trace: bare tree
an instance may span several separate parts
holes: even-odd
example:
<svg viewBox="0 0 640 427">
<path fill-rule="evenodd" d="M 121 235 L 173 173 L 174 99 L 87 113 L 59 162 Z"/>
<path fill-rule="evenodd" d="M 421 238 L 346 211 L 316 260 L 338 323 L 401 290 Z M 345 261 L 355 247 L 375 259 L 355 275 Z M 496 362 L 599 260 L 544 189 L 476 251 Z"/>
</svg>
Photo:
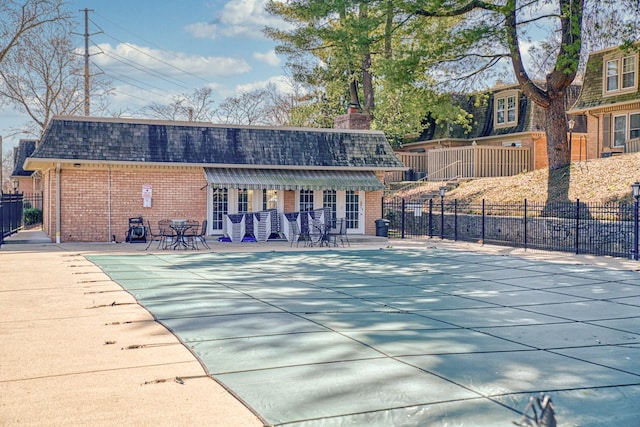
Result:
<svg viewBox="0 0 640 427">
<path fill-rule="evenodd" d="M 214 102 L 212 88 L 204 87 L 195 90 L 193 94 L 185 94 L 174 96 L 171 103 L 167 104 L 153 103 L 143 108 L 141 114 L 154 118 L 164 120 L 176 121 L 180 120 L 185 121 L 192 121 L 207 122 L 212 121 L 214 114 L 212 109 Z"/>
<path fill-rule="evenodd" d="M 249 92 L 243 93 L 235 97 L 229 97 L 221 102 L 216 111 L 216 118 L 218 122 L 225 124 L 262 125 L 268 124 L 265 119 L 268 96 L 268 91 L 265 89 L 256 89 Z"/>
<path fill-rule="evenodd" d="M 231 124 L 257 125 L 270 126 L 285 126 L 291 124 L 291 112 L 298 102 L 300 88 L 291 81 L 292 87 L 292 92 L 283 92 L 278 90 L 275 84 L 270 84 L 263 88 L 255 89 L 251 91 L 243 93 L 235 97 L 230 97 L 221 102 L 216 112 L 216 118 L 220 123 Z"/>
<path fill-rule="evenodd" d="M 71 16 L 68 12 L 63 9 L 64 0 L 29 0 L 23 1 L 7 0 L 3 0 L 1 4 L 2 8 L 2 19 L 0 22 L 0 63 L 2 63 L 9 52 L 23 39 L 28 38 L 43 26 L 57 22 L 69 20 Z"/>
<path fill-rule="evenodd" d="M 21 126 L 30 133 L 39 137 L 53 115 L 74 115 L 82 113 L 84 104 L 84 91 L 83 62 L 70 37 L 73 22 L 69 19 L 59 19 L 41 24 L 37 30 L 17 41 L 5 55 L 0 66 L 0 102 L 12 105 L 18 110 L 27 114 L 31 120 Z M 97 102 L 99 106 L 98 110 L 106 108 L 106 95 L 110 90 L 110 82 L 98 77 L 92 77 L 91 95 Z"/>
</svg>

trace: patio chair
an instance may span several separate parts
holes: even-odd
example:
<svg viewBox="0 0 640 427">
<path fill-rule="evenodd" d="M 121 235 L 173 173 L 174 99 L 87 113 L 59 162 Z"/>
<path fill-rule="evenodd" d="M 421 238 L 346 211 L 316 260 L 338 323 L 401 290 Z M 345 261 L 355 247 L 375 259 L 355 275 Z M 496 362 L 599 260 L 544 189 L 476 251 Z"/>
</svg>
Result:
<svg viewBox="0 0 640 427">
<path fill-rule="evenodd" d="M 296 242 L 296 246 L 298 247 L 300 239 L 304 239 L 297 221 L 292 221 L 288 224 L 290 225 L 290 230 L 291 246 L 293 246 L 294 241 Z"/>
<path fill-rule="evenodd" d="M 176 232 L 172 227 L 172 221 L 168 219 L 158 221 L 160 235 L 162 233 L 162 248 L 167 250 L 170 241 L 172 245 L 176 242 L 177 236 Z"/>
<path fill-rule="evenodd" d="M 148 250 L 151 245 L 154 241 L 158 241 L 158 245 L 157 248 L 159 249 L 162 244 L 163 246 L 164 240 L 164 235 L 160 229 L 156 234 L 151 227 L 150 223 L 147 219 L 146 232 L 149 241 L 147 246 L 144 250 Z"/>
<path fill-rule="evenodd" d="M 206 241 L 207 223 L 208 223 L 206 219 L 202 221 L 200 229 L 192 238 L 196 249 L 200 249 L 198 247 L 198 242 L 202 243 L 202 245 L 208 249 L 211 249 L 209 245 L 208 245 Z"/>
<path fill-rule="evenodd" d="M 333 241 L 334 246 L 338 246 L 337 241 L 339 238 L 343 248 L 345 240 L 350 248 L 350 243 L 347 236 L 347 223 L 346 218 L 337 218 L 336 221 L 335 227 L 332 227 L 330 231 L 326 234 L 329 242 Z"/>
<path fill-rule="evenodd" d="M 193 249 L 197 249 L 196 241 L 196 237 L 198 234 L 199 222 L 195 220 L 187 220 L 185 224 L 185 228 L 183 234 L 183 240 L 189 247 Z"/>
<path fill-rule="evenodd" d="M 321 246 L 327 241 L 328 237 L 326 233 L 326 226 L 323 221 L 315 219 L 309 221 L 309 238 L 308 242 L 309 246 L 313 246 L 317 244 Z"/>
</svg>

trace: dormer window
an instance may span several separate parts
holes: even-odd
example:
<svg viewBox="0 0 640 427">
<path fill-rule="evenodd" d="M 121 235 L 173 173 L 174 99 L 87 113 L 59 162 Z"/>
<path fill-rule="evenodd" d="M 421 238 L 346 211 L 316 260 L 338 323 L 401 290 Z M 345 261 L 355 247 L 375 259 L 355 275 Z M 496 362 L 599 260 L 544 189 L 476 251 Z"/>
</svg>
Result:
<svg viewBox="0 0 640 427">
<path fill-rule="evenodd" d="M 517 124 L 518 116 L 518 91 L 511 91 L 495 94 L 495 106 L 494 123 L 495 127 L 502 127 L 513 126 Z"/>
<path fill-rule="evenodd" d="M 637 87 L 637 55 L 630 55 L 628 56 L 611 56 L 605 59 L 604 64 L 605 69 L 604 73 L 605 83 L 604 81 L 605 95 L 616 95 L 622 93 L 635 91 Z"/>
</svg>

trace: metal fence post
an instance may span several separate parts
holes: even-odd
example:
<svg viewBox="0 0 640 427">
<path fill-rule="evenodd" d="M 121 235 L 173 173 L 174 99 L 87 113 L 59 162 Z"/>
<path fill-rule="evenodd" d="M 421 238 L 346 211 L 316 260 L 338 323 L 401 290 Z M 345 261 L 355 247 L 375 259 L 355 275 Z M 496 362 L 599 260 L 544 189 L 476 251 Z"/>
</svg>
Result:
<svg viewBox="0 0 640 427">
<path fill-rule="evenodd" d="M 575 253 L 579 255 L 579 232 L 580 210 L 580 202 L 578 198 L 576 201 L 576 208 L 575 213 L 576 217 L 575 228 L 575 240 L 574 244 L 575 248 Z"/>
<path fill-rule="evenodd" d="M 445 225 L 444 216 L 444 196 L 441 196 L 440 200 L 440 204 L 441 212 L 440 211 L 441 217 L 441 231 L 440 236 L 442 241 L 444 238 L 444 223 Z"/>
<path fill-rule="evenodd" d="M 456 198 L 454 201 L 454 241 L 457 241 L 458 233 L 458 211 L 457 213 L 458 207 L 458 202 Z"/>
<path fill-rule="evenodd" d="M 404 239 L 405 237 L 405 201 L 404 197 L 401 201 L 401 238 Z"/>
<path fill-rule="evenodd" d="M 429 212 L 428 219 L 429 237 L 432 238 L 433 236 L 433 199 L 429 199 Z"/>
<path fill-rule="evenodd" d="M 481 235 L 482 245 L 484 245 L 485 239 L 485 199 L 482 199 L 482 212 L 481 225 L 482 223 L 481 231 Z"/>
<path fill-rule="evenodd" d="M 639 232 L 639 201 L 637 197 L 634 200 L 634 226 L 633 230 L 634 235 L 633 252 L 633 259 L 637 261 L 639 258 L 638 250 L 639 248 L 639 239 L 640 241 Z"/>
<path fill-rule="evenodd" d="M 527 247 L 528 238 L 527 231 L 527 217 L 528 219 L 527 212 L 527 199 L 524 199 L 524 248 L 526 251 Z"/>
</svg>

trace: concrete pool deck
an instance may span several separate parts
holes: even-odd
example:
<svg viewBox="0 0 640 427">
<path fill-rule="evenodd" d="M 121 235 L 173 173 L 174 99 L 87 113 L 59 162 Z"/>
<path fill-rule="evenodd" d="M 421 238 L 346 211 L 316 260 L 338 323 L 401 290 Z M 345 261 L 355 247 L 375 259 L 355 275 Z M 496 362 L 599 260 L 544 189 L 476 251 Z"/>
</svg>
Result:
<svg viewBox="0 0 640 427">
<path fill-rule="evenodd" d="M 62 244 L 30 243 L 4 245 L 0 251 L 0 295 L 3 311 L 0 327 L 4 342 L 1 354 L 0 395 L 0 424 L 58 425 L 63 424 L 107 425 L 122 424 L 249 426 L 264 423 L 222 386 L 208 377 L 202 365 L 168 330 L 152 320 L 151 314 L 84 256 L 144 254 L 144 244 Z M 599 267 L 597 283 L 621 283 L 634 288 L 639 264 L 629 260 L 521 250 L 427 239 L 354 244 L 344 252 L 391 247 L 402 250 L 446 249 L 454 252 L 467 251 L 479 254 L 506 255 L 516 264 L 518 259 L 565 265 Z M 604 377 L 603 367 L 610 367 L 604 361 L 618 358 L 623 365 L 614 368 L 628 385 L 640 378 L 637 341 L 628 339 L 629 346 L 605 347 L 625 349 L 618 354 L 601 352 L 599 362 L 590 364 L 594 376 Z M 539 317 L 555 314 L 544 310 L 554 305 L 563 304 L 563 316 L 583 315 L 573 307 L 577 295 L 570 301 L 562 294 L 563 301 L 543 301 L 540 293 L 522 297 L 518 305 L 536 304 L 535 315 Z M 560 336 L 552 329 L 563 322 L 554 321 L 541 333 L 529 335 L 544 349 L 551 347 L 576 361 L 584 359 L 578 352 L 580 346 L 547 344 Z M 219 244 L 214 242 L 211 253 L 224 253 L 263 251 L 289 252 L 292 248 L 284 242 L 269 244 Z M 455 330 L 468 331 L 483 328 L 506 342 L 518 343 L 524 327 L 511 329 L 506 335 L 490 324 L 478 325 L 469 312 L 465 323 Z M 433 354 L 419 355 L 405 349 L 392 357 L 412 358 L 412 364 L 432 373 L 438 373 L 433 365 Z M 625 304 L 614 306 L 630 310 L 639 305 L 633 292 L 617 290 L 622 293 L 589 299 L 592 304 L 601 304 L 604 300 L 626 298 Z M 532 357 L 531 363 L 552 366 L 556 379 L 562 372 L 554 357 L 558 354 L 528 352 Z M 491 373 L 460 371 L 439 372 L 442 377 L 460 375 L 459 384 L 466 379 L 486 383 Z M 472 354 L 448 352 L 446 356 L 462 367 L 481 366 Z M 511 307 L 505 292 L 490 295 L 494 306 Z M 611 409 L 632 411 L 629 415 L 640 414 L 638 407 L 615 406 Z M 343 251 L 311 248 L 297 248 L 302 253 Z M 612 318 L 637 319 L 636 314 L 618 312 Z M 626 388 L 628 398 L 638 400 L 637 388 Z M 502 269 L 501 286 L 507 286 L 506 280 L 516 280 Z M 621 333 L 620 339 L 634 338 L 638 327 L 636 331 Z M 446 327 L 429 332 L 433 341 Z M 437 321 L 454 323 L 442 312 Z M 505 420 L 505 425 L 519 418 L 515 416 Z M 603 387 L 613 390 L 612 384 L 599 383 Z M 168 251 L 151 251 L 165 256 Z M 581 332 L 576 330 L 572 337 L 580 337 Z M 592 389 L 576 387 L 583 393 Z M 548 288 L 545 297 L 555 293 Z M 604 414 L 609 420 L 617 414 Z M 568 419 L 558 425 L 571 425 Z M 584 318 L 579 324 L 594 320 Z M 347 333 L 358 334 L 362 331 L 354 330 Z M 475 295 L 478 300 L 489 296 Z"/>
</svg>

